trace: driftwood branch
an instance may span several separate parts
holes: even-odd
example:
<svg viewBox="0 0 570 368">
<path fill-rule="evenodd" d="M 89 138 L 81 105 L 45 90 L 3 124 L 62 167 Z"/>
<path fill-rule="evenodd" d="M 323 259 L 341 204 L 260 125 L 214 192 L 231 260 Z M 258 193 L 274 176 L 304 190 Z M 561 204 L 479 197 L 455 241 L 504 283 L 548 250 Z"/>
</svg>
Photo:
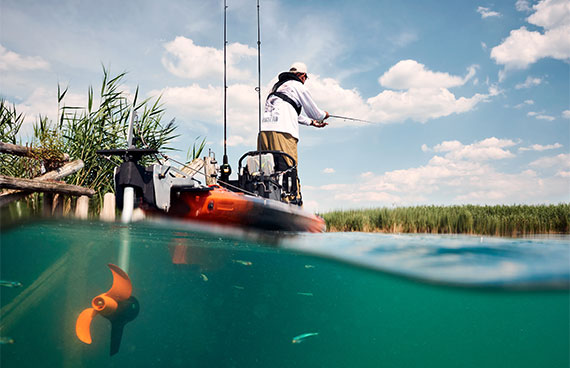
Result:
<svg viewBox="0 0 570 368">
<path fill-rule="evenodd" d="M 0 153 L 12 154 L 13 155 L 29 157 L 33 157 L 39 154 L 40 150 L 36 149 L 26 146 L 17 145 L 3 142 L 0 142 Z M 68 154 L 63 154 L 63 161 L 69 161 L 70 158 Z"/>
<path fill-rule="evenodd" d="M 77 172 L 83 168 L 84 164 L 82 160 L 77 160 L 72 162 L 68 163 L 61 167 L 55 170 L 49 172 L 41 176 L 37 177 L 33 179 L 34 181 L 55 180 L 60 180 L 63 178 L 73 174 Z M 0 207 L 10 203 L 21 199 L 34 192 L 29 191 L 19 190 L 8 190 L 0 194 Z"/>
<path fill-rule="evenodd" d="M 55 182 L 9 177 L 0 175 L 0 188 L 15 189 L 32 191 L 64 194 L 73 195 L 85 195 L 92 197 L 95 193 L 94 189 L 90 189 L 79 186 Z"/>
</svg>

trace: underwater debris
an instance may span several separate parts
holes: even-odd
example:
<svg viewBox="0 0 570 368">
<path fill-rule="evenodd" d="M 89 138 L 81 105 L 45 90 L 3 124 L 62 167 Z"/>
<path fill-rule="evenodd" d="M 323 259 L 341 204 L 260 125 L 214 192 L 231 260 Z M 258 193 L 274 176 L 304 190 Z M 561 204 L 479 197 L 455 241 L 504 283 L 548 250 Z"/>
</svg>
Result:
<svg viewBox="0 0 570 368">
<path fill-rule="evenodd" d="M 14 281 L 0 280 L 0 286 L 12 288 L 21 287 L 23 286 L 22 283 L 18 282 L 19 281 Z"/>
<path fill-rule="evenodd" d="M 320 333 L 316 332 L 313 332 L 315 333 L 305 333 L 297 336 L 292 339 L 292 343 L 295 344 L 301 343 L 302 342 L 307 338 L 311 337 L 316 336 Z"/>
<path fill-rule="evenodd" d="M 316 267 L 313 265 L 307 264 L 303 266 L 307 269 L 311 269 Z"/>
<path fill-rule="evenodd" d="M 308 292 L 297 292 L 298 295 L 307 296 L 311 296 L 312 298 L 313 294 L 314 293 Z"/>
<path fill-rule="evenodd" d="M 8 337 L 0 337 L 0 345 L 9 344 L 14 344 L 15 342 L 16 341 L 12 338 Z"/>
<path fill-rule="evenodd" d="M 203 273 L 201 273 L 200 276 L 204 282 L 207 282 L 208 281 L 208 277 Z"/>
<path fill-rule="evenodd" d="M 244 290 L 244 287 L 242 286 L 237 285 L 233 285 L 233 288 L 240 290 Z"/>
<path fill-rule="evenodd" d="M 246 266 L 251 266 L 252 264 L 252 262 L 248 261 L 241 260 L 237 259 L 239 260 L 232 259 L 233 264 L 234 263 L 236 263 Z"/>
</svg>

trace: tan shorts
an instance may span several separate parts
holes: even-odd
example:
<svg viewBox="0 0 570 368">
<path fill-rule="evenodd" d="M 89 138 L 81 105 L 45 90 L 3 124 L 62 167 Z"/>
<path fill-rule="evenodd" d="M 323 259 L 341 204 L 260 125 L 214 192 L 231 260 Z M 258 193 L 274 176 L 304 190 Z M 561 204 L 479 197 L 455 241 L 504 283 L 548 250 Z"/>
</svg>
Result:
<svg viewBox="0 0 570 368">
<path fill-rule="evenodd" d="M 294 138 L 291 134 L 287 133 L 272 131 L 261 131 L 258 136 L 258 150 L 276 150 L 284 152 L 288 154 L 293 157 L 298 165 L 298 161 L 297 148 L 298 139 Z M 289 158 L 285 158 L 288 164 L 291 165 L 293 164 Z"/>
<path fill-rule="evenodd" d="M 291 134 L 287 133 L 271 131 L 261 131 L 258 136 L 258 150 L 276 150 L 284 152 L 288 154 L 294 158 L 297 164 L 297 188 L 298 186 L 297 198 L 301 199 L 301 190 L 298 169 L 298 162 L 297 147 L 298 139 L 294 138 Z M 290 166 L 294 165 L 289 158 L 285 156 L 285 159 Z M 289 198 L 285 201 L 292 201 L 296 198 Z"/>
</svg>

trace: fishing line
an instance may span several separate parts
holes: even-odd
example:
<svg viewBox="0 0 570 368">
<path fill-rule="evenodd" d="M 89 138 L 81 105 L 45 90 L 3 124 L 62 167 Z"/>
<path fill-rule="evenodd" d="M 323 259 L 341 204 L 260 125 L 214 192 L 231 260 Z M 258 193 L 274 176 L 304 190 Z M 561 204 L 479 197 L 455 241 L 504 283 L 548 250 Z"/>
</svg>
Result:
<svg viewBox="0 0 570 368">
<path fill-rule="evenodd" d="M 353 121 L 362 122 L 370 124 L 378 124 L 378 123 L 366 120 L 355 118 L 342 116 L 329 114 L 329 117 L 334 118 L 340 119 Z"/>
</svg>

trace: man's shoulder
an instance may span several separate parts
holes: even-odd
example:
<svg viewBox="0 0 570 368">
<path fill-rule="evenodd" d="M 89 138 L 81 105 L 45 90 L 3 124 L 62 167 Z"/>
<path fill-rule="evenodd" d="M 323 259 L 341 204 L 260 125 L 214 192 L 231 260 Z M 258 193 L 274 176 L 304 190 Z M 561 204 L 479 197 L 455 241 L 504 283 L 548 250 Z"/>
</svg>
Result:
<svg viewBox="0 0 570 368">
<path fill-rule="evenodd" d="M 302 82 L 295 80 L 290 80 L 283 83 L 283 85 L 287 88 L 289 88 L 295 90 L 299 92 L 303 92 L 306 91 L 306 87 L 305 86 Z"/>
</svg>

